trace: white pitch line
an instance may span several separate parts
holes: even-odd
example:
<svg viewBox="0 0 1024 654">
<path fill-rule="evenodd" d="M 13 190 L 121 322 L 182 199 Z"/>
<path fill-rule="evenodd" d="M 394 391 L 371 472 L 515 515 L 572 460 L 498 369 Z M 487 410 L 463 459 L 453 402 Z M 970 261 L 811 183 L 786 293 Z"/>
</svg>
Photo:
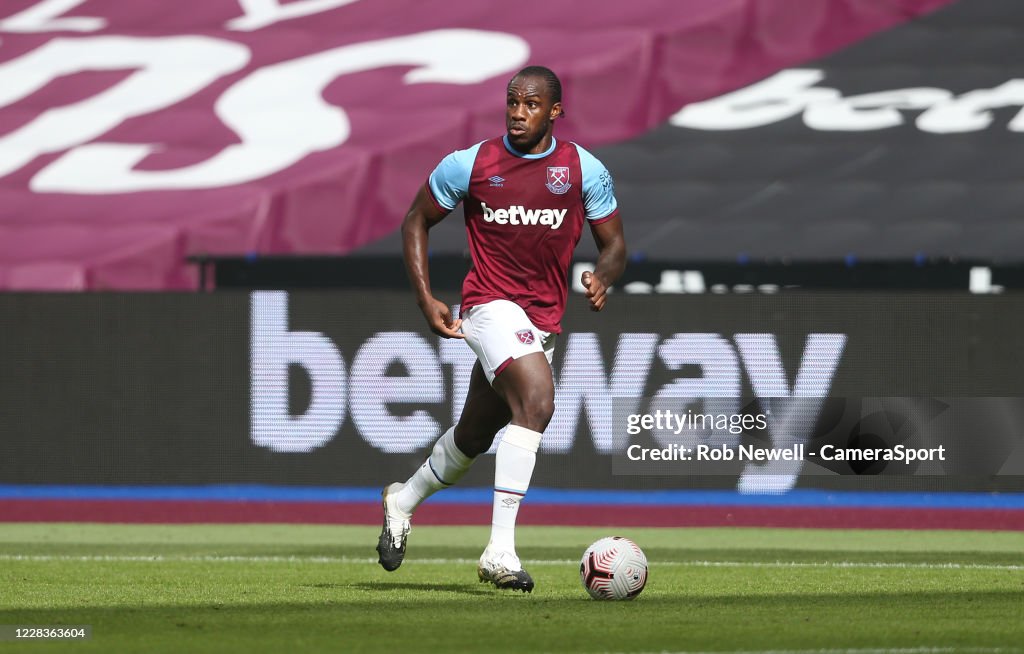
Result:
<svg viewBox="0 0 1024 654">
<path fill-rule="evenodd" d="M 784 561 L 766 562 L 732 562 L 710 561 L 693 561 L 689 562 L 676 562 L 654 563 L 655 566 L 666 565 L 677 565 L 701 567 L 742 567 L 765 568 L 885 568 L 908 569 L 945 569 L 960 570 L 964 569 L 983 570 L 1011 570 L 1015 571 L 1024 570 L 1024 564 L 977 564 L 947 563 L 915 563 L 869 562 L 843 561 L 837 562 L 788 562 Z"/>
<path fill-rule="evenodd" d="M 313 556 L 246 556 L 224 555 L 174 556 L 152 555 L 24 555 L 0 554 L 0 561 L 35 561 L 104 562 L 233 562 L 256 563 L 315 563 L 320 564 L 377 563 L 376 558 Z M 761 562 L 693 560 L 695 561 L 680 561 L 652 562 L 651 567 L 793 568 L 879 568 L 883 569 L 978 570 L 1023 571 L 1024 564 L 919 563 L 869 562 L 843 561 L 839 562 L 789 562 L 785 561 Z M 409 562 L 415 564 L 440 565 L 457 565 L 476 564 L 478 559 L 460 558 L 410 558 Z M 524 559 L 525 563 L 536 565 L 579 565 L 579 560 L 542 560 Z M 820 650 L 825 654 L 832 651 Z M 867 653 L 875 650 L 863 650 Z"/>
<path fill-rule="evenodd" d="M 845 649 L 817 649 L 795 650 L 741 650 L 705 652 L 694 651 L 662 652 L 650 652 L 641 654 L 1010 654 L 1022 651 L 1017 648 L 950 647 L 917 647 L 915 648 L 867 648 Z"/>
</svg>

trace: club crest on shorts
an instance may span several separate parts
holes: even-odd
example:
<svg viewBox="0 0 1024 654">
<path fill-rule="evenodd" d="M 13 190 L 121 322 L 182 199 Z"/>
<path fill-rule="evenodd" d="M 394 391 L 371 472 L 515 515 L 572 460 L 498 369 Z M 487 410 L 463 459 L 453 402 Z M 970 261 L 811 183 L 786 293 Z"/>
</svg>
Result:
<svg viewBox="0 0 1024 654">
<path fill-rule="evenodd" d="M 569 180 L 570 175 L 570 171 L 569 167 L 547 167 L 547 179 L 546 186 L 551 193 L 559 195 L 565 194 L 572 186 Z"/>
<path fill-rule="evenodd" d="M 526 345 L 530 345 L 534 343 L 535 337 L 533 331 L 529 329 L 524 329 L 516 332 L 516 335 L 522 344 Z"/>
</svg>

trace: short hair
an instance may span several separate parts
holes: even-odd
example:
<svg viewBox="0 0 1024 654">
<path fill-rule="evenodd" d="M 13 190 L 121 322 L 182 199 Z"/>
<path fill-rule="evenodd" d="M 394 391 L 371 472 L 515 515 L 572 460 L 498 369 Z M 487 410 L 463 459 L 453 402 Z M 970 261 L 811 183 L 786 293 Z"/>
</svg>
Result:
<svg viewBox="0 0 1024 654">
<path fill-rule="evenodd" d="M 532 65 L 524 68 L 517 73 L 509 82 L 520 77 L 538 77 L 544 79 L 552 98 L 553 103 L 558 103 L 562 101 L 562 88 L 560 80 L 552 70 L 544 66 Z"/>
</svg>

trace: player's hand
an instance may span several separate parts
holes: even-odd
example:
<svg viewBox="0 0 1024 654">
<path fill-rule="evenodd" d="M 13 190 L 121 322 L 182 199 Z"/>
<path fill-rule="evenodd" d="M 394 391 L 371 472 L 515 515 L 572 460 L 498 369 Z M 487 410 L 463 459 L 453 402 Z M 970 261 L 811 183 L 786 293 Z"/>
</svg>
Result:
<svg viewBox="0 0 1024 654">
<path fill-rule="evenodd" d="M 453 318 L 450 308 L 447 304 L 435 298 L 430 298 L 421 308 L 432 332 L 442 337 L 449 338 L 463 339 L 466 337 L 459 330 L 462 324 L 462 320 Z"/>
<path fill-rule="evenodd" d="M 591 311 L 601 311 L 604 307 L 607 296 L 607 288 L 601 280 L 592 271 L 584 271 L 581 276 L 581 283 L 586 290 L 585 294 L 589 301 Z"/>
</svg>

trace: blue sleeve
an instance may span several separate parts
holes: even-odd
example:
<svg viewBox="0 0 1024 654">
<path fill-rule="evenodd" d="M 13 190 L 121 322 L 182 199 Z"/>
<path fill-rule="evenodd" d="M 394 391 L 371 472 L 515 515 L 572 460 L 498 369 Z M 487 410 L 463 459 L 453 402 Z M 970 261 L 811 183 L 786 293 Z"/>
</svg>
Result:
<svg viewBox="0 0 1024 654">
<path fill-rule="evenodd" d="M 617 201 L 614 194 L 614 184 L 610 173 L 600 161 L 590 153 L 578 145 L 576 145 L 580 158 L 583 181 L 583 196 L 587 220 L 597 221 L 611 216 L 617 210 Z"/>
<path fill-rule="evenodd" d="M 445 157 L 429 176 L 429 185 L 431 193 L 439 206 L 450 211 L 467 195 L 473 166 L 481 142 L 467 149 L 453 152 Z"/>
</svg>

